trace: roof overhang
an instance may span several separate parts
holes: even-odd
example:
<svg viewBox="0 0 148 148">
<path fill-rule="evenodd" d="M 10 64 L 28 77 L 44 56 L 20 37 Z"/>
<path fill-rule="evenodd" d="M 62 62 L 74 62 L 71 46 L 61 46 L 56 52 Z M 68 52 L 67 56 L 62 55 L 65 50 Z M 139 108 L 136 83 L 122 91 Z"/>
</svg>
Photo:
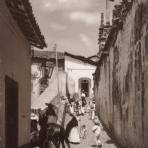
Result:
<svg viewBox="0 0 148 148">
<path fill-rule="evenodd" d="M 14 19 L 17 23 L 19 27 L 29 42 L 31 46 L 34 46 L 38 48 L 42 49 L 47 46 L 44 39 L 44 36 L 41 34 L 40 29 L 37 23 L 33 14 L 32 8 L 30 2 L 27 0 L 6 0 L 6 3 Z"/>
<path fill-rule="evenodd" d="M 93 61 L 88 58 L 82 56 L 76 55 L 70 54 L 72 53 L 65 52 L 65 56 L 67 56 L 81 61 L 88 64 L 95 66 L 97 65 L 97 63 Z"/>
</svg>

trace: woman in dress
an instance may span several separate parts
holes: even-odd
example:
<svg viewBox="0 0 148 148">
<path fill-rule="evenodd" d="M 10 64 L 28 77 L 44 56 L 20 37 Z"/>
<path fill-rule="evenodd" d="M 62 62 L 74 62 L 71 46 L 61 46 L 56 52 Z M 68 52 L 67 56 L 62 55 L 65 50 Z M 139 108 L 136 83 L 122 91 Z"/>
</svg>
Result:
<svg viewBox="0 0 148 148">
<path fill-rule="evenodd" d="M 66 131 L 68 136 L 69 142 L 73 144 L 79 144 L 80 142 L 80 138 L 78 130 L 78 122 L 75 116 L 73 115 L 72 114 L 72 119 L 70 121 L 67 125 L 66 127 Z"/>
</svg>

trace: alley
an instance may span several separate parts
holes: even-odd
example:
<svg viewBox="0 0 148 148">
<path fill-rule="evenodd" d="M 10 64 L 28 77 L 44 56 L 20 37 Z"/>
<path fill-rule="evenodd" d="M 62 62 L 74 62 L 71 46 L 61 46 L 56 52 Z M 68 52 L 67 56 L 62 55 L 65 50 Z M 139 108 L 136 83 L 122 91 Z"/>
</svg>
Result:
<svg viewBox="0 0 148 148">
<path fill-rule="evenodd" d="M 0 99 L 0 148 L 58 148 L 60 147 L 67 148 L 66 144 L 71 148 L 148 148 L 148 46 L 148 0 L 0 0 Z"/>
<path fill-rule="evenodd" d="M 95 138 L 92 131 L 92 128 L 94 124 L 92 120 L 90 120 L 88 115 L 86 114 L 83 116 L 81 116 L 81 120 L 79 122 L 79 132 L 80 130 L 81 125 L 84 125 L 85 123 L 87 130 L 87 134 L 86 139 L 81 139 L 81 143 L 79 144 L 73 145 L 75 144 L 71 144 L 71 148 L 94 148 L 98 146 L 95 146 Z M 103 129 L 102 127 L 101 140 L 102 144 L 102 148 L 118 148 L 112 140 Z M 70 116 L 67 114 L 66 113 L 66 117 L 65 126 L 69 120 Z"/>
</svg>

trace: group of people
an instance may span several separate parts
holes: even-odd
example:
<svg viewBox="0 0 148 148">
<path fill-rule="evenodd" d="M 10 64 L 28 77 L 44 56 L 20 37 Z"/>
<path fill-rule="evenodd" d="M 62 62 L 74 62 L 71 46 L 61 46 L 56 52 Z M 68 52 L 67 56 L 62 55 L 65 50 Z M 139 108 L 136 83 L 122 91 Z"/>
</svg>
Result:
<svg viewBox="0 0 148 148">
<path fill-rule="evenodd" d="M 84 113 L 88 113 L 90 118 L 91 119 L 93 120 L 95 116 L 95 102 L 94 100 L 88 101 L 86 101 L 86 98 L 81 97 L 81 99 L 78 99 L 74 101 L 69 101 L 69 110 L 70 114 L 74 114 L 79 117 L 80 116 L 86 114 Z"/>
<path fill-rule="evenodd" d="M 57 124 L 57 119 L 58 119 L 55 107 L 54 106 L 54 105 L 46 103 L 47 107 L 47 108 L 40 112 L 38 112 L 38 117 L 37 115 L 32 113 L 31 122 L 31 138 L 30 136 L 31 142 L 31 147 L 34 148 L 60 148 L 60 145 L 62 145 L 62 148 L 65 148 L 65 143 L 67 144 L 68 148 L 70 148 L 70 145 L 68 140 L 68 136 L 65 130 L 61 125 Z"/>
<path fill-rule="evenodd" d="M 57 113 L 56 113 L 53 105 L 51 104 L 47 104 L 46 103 L 47 107 L 44 111 L 39 113 L 38 116 L 36 116 L 32 114 L 31 127 L 31 141 L 32 147 L 46 148 L 53 147 L 50 145 L 54 145 L 57 148 L 59 148 L 60 144 L 62 144 L 62 147 L 65 148 L 65 143 L 67 144 L 68 148 L 70 148 L 70 143 L 73 144 L 80 144 L 81 138 L 86 139 L 87 132 L 87 128 L 85 124 L 81 125 L 80 127 L 79 122 L 80 120 L 81 122 L 81 116 L 83 116 L 88 113 L 89 116 L 92 121 L 94 121 L 94 127 L 92 128 L 92 132 L 93 132 L 96 138 L 96 143 L 100 148 L 102 144 L 100 140 L 101 127 L 98 121 L 95 117 L 95 102 L 93 101 L 86 101 L 86 97 L 83 93 L 80 100 L 74 100 L 72 102 L 69 98 L 68 103 L 69 101 L 68 109 L 67 113 L 70 115 L 70 119 L 65 128 L 57 124 Z M 78 124 L 80 128 L 80 130 L 79 131 Z M 50 143 L 47 141 L 51 141 Z"/>
<path fill-rule="evenodd" d="M 67 113 L 69 113 L 71 119 L 68 123 L 66 127 L 66 131 L 68 134 L 68 138 L 70 143 L 75 144 L 79 144 L 80 142 L 80 138 L 85 138 L 86 136 L 86 127 L 84 124 L 81 128 L 81 133 L 79 133 L 78 126 L 79 122 L 77 121 L 80 121 L 80 116 L 85 114 L 86 108 L 86 103 L 87 105 L 86 99 L 84 94 L 83 96 L 82 94 L 81 99 L 69 99 L 68 101 L 69 105 L 68 103 L 68 109 Z"/>
<path fill-rule="evenodd" d="M 80 122 L 77 121 L 81 121 L 81 115 L 84 116 L 86 114 L 88 114 L 90 119 L 94 122 L 94 126 L 92 128 L 92 132 L 94 133 L 96 144 L 99 147 L 103 146 L 102 145 L 100 138 L 101 132 L 101 125 L 98 119 L 95 115 L 95 101 L 93 100 L 86 101 L 86 98 L 84 93 L 82 91 L 81 99 L 73 101 L 70 101 L 69 99 L 69 114 L 73 117 L 71 121 L 67 124 L 66 131 L 71 134 L 69 134 L 69 141 L 72 143 L 80 143 L 80 139 L 86 139 L 87 132 L 87 128 L 85 124 L 81 125 L 80 127 L 80 131 L 79 133 L 78 126 L 78 125 Z M 68 132 L 67 130 L 68 128 Z"/>
</svg>

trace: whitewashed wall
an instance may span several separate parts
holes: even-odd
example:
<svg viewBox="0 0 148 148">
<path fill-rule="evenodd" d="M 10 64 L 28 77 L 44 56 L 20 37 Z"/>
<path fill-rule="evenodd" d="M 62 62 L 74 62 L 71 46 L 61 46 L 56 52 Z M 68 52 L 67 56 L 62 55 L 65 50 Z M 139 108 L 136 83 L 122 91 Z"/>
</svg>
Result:
<svg viewBox="0 0 148 148">
<path fill-rule="evenodd" d="M 75 83 L 75 85 L 72 85 L 75 87 L 75 91 L 76 93 L 80 93 L 79 86 L 79 79 L 82 78 L 87 78 L 91 79 L 91 83 L 90 94 L 94 93 L 93 92 L 93 90 L 92 90 L 94 85 L 93 84 L 93 75 L 92 75 L 95 71 L 96 67 L 92 65 L 85 63 L 82 61 L 72 58 L 68 56 L 65 56 L 65 70 L 67 73 L 69 78 L 73 79 Z"/>
</svg>

